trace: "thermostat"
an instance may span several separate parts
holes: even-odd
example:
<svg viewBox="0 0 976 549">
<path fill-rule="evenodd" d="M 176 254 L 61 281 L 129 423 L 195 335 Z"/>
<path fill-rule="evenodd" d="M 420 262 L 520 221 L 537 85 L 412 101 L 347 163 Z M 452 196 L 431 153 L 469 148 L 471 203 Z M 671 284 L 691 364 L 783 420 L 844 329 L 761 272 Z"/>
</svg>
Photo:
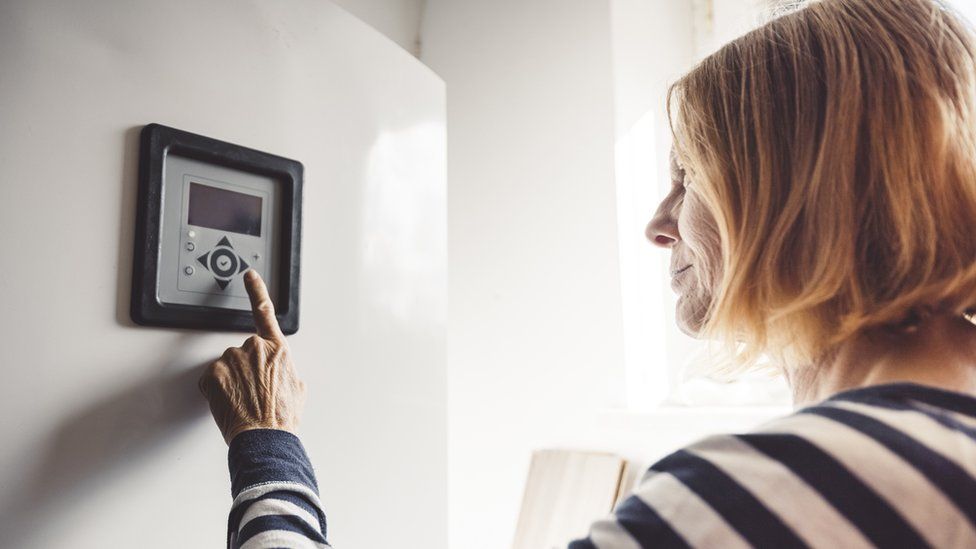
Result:
<svg viewBox="0 0 976 549">
<path fill-rule="evenodd" d="M 149 124 L 142 129 L 131 312 L 132 320 L 141 325 L 249 331 L 255 329 L 242 274 L 254 268 L 266 281 L 282 331 L 290 335 L 298 329 L 300 236 L 303 165 L 297 161 L 157 124 Z"/>
</svg>

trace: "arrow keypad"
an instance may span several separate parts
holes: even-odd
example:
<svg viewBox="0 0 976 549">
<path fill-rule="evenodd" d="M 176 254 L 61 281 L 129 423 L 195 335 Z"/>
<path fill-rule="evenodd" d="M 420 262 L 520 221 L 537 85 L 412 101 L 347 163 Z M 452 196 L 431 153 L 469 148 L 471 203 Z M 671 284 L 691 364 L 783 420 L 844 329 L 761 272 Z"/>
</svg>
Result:
<svg viewBox="0 0 976 549">
<path fill-rule="evenodd" d="M 196 258 L 199 263 L 212 274 L 219 288 L 223 290 L 228 286 L 234 276 L 244 272 L 251 266 L 237 254 L 227 236 L 222 236 L 216 247 Z"/>
</svg>

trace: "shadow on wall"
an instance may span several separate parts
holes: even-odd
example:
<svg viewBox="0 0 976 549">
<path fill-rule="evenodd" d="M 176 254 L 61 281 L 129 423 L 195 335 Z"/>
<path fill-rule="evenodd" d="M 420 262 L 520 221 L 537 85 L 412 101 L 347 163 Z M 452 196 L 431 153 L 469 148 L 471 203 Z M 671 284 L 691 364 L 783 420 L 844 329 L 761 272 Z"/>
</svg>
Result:
<svg viewBox="0 0 976 549">
<path fill-rule="evenodd" d="M 159 373 L 149 377 L 73 414 L 52 433 L 32 474 L 21 480 L 21 484 L 0 510 L 0 547 L 23 547 L 28 543 L 32 532 L 42 531 L 49 519 L 88 503 L 86 496 L 91 488 L 129 468 L 137 466 L 169 444 L 208 412 L 206 403 L 196 386 L 204 365 L 187 368 L 170 363 L 156 369 Z M 183 344 L 193 336 L 188 334 L 176 344 Z"/>
<path fill-rule="evenodd" d="M 160 362 L 140 365 L 148 372 L 156 372 L 136 383 L 123 388 L 72 413 L 50 433 L 42 448 L 37 451 L 32 473 L 15 480 L 7 499 L 0 502 L 0 547 L 26 547 L 59 517 L 88 505 L 93 488 L 110 482 L 121 473 L 141 465 L 179 438 L 183 433 L 208 414 L 206 402 L 196 387 L 204 364 L 190 365 L 182 361 L 178 351 Z M 121 326 L 134 327 L 129 314 L 136 198 L 138 189 L 138 169 L 141 126 L 127 128 L 122 136 L 123 146 L 117 281 L 116 320 Z M 196 336 L 186 332 L 173 342 L 173 349 L 187 348 Z"/>
</svg>

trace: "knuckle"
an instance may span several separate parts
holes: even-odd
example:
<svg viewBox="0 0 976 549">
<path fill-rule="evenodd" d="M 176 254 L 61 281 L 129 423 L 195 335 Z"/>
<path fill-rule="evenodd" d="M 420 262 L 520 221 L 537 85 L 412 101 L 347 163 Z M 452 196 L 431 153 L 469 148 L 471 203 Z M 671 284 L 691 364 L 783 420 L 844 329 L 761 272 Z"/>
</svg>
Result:
<svg viewBox="0 0 976 549">
<path fill-rule="evenodd" d="M 198 387 L 203 394 L 209 398 L 214 382 L 220 378 L 224 373 L 227 367 L 219 360 L 211 363 L 206 366 L 198 380 Z"/>
<path fill-rule="evenodd" d="M 210 377 L 209 386 L 212 390 L 218 389 L 223 390 L 234 383 L 234 381 L 237 376 L 231 365 L 222 361 L 220 361 L 214 368 Z"/>
<path fill-rule="evenodd" d="M 255 334 L 248 337 L 245 342 L 245 346 L 252 347 L 259 347 L 263 343 L 263 339 L 259 336 Z"/>
</svg>

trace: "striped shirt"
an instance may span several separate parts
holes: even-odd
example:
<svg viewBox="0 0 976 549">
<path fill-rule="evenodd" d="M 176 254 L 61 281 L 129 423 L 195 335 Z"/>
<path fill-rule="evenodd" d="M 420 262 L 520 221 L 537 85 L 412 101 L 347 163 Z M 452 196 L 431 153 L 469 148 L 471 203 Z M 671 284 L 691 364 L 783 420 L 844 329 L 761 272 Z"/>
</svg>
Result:
<svg viewBox="0 0 976 549">
<path fill-rule="evenodd" d="M 330 547 L 326 540 L 326 521 L 319 498 L 315 475 L 303 446 L 295 435 L 281 430 L 257 429 L 243 432 L 234 437 L 229 446 L 228 457 L 231 479 L 233 502 L 228 521 L 227 547 L 231 549 L 286 548 L 319 548 Z"/>
<path fill-rule="evenodd" d="M 976 547 L 976 400 L 968 395 L 907 383 L 897 383 L 847 391 L 784 418 L 769 422 L 750 434 L 714 436 L 677 451 L 651 466 L 632 494 L 618 505 L 612 516 L 592 525 L 587 538 L 570 543 L 570 549 L 616 549 L 690 547 L 829 547 L 833 548 L 892 547 Z"/>
</svg>

